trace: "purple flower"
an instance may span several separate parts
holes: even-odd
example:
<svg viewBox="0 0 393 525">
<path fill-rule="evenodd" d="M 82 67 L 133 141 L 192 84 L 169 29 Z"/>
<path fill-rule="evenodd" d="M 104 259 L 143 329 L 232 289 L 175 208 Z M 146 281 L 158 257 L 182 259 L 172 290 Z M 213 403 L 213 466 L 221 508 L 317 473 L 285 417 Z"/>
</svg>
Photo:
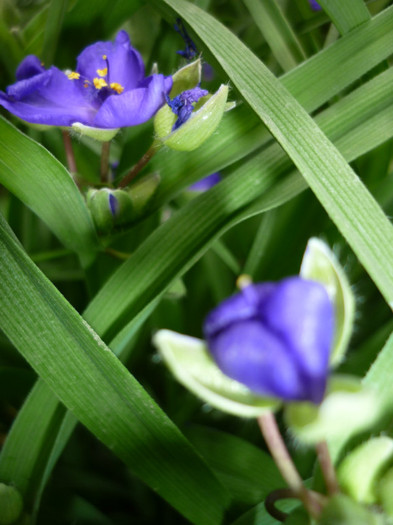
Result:
<svg viewBox="0 0 393 525">
<path fill-rule="evenodd" d="M 322 9 L 318 2 L 315 0 L 309 0 L 310 5 L 313 10 L 318 11 Z"/>
<path fill-rule="evenodd" d="M 221 177 L 219 173 L 217 172 L 216 172 L 201 179 L 195 183 L 190 186 L 189 186 L 188 190 L 198 192 L 203 192 L 208 190 L 217 184 L 221 181 Z"/>
<path fill-rule="evenodd" d="M 176 130 L 178 127 L 188 120 L 194 108 L 193 104 L 197 102 L 201 97 L 208 95 L 208 91 L 200 88 L 198 85 L 197 87 L 183 92 L 178 95 L 172 100 L 167 95 L 166 100 L 171 109 L 173 113 L 177 115 L 178 117 L 173 127 L 172 131 Z"/>
<path fill-rule="evenodd" d="M 326 387 L 330 353 L 334 334 L 334 309 L 325 289 L 321 284 L 298 277 L 291 277 L 276 283 L 250 284 L 239 293 L 224 301 L 207 316 L 204 325 L 204 334 L 213 357 L 221 370 L 230 377 L 244 384 L 251 390 L 261 395 L 281 398 L 288 401 L 295 401 L 307 400 L 317 404 L 322 401 Z"/>
<path fill-rule="evenodd" d="M 17 82 L 7 88 L 6 93 L 0 91 L 0 104 L 16 116 L 30 123 L 55 126 L 70 126 L 77 122 L 87 126 L 99 128 L 115 128 L 138 125 L 150 119 L 165 102 L 165 97 L 172 87 L 172 78 L 157 74 L 145 77 L 144 65 L 140 54 L 131 45 L 126 31 L 120 31 L 114 42 L 98 42 L 85 48 L 78 57 L 76 70 L 66 74 L 54 66 L 46 69 L 36 56 L 30 55 L 23 60 L 16 72 Z"/>
</svg>

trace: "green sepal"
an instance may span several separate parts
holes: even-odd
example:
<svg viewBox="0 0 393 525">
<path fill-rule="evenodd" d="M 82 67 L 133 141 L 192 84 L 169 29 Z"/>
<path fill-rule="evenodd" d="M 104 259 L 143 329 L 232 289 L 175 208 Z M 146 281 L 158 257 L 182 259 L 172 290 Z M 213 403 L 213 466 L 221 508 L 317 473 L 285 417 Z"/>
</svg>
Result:
<svg viewBox="0 0 393 525">
<path fill-rule="evenodd" d="M 383 525 L 387 523 L 382 515 L 375 514 L 370 510 L 342 494 L 339 494 L 332 497 L 324 508 L 319 521 L 318 520 L 319 525 Z"/>
<path fill-rule="evenodd" d="M 285 417 L 289 428 L 299 440 L 307 444 L 314 444 L 324 440 L 342 439 L 343 431 L 348 437 L 372 426 L 380 416 L 380 405 L 376 396 L 373 391 L 363 386 L 360 379 L 354 376 L 332 375 L 329 381 L 325 397 L 320 405 L 316 405 L 310 402 L 303 402 L 289 403 L 285 409 Z"/>
<path fill-rule="evenodd" d="M 173 82 L 172 88 L 170 93 L 170 97 L 173 98 L 184 91 L 189 90 L 195 87 L 199 84 L 201 80 L 202 66 L 201 60 L 199 57 L 198 59 L 185 66 L 173 74 L 172 78 Z"/>
<path fill-rule="evenodd" d="M 303 507 L 298 507 L 300 508 L 296 508 L 292 513 L 291 511 L 290 515 L 285 519 L 284 523 L 287 525 L 311 525 L 316 522 L 312 522 L 310 517 L 307 512 Z"/>
<path fill-rule="evenodd" d="M 183 335 L 167 330 L 160 330 L 155 334 L 153 341 L 170 370 L 183 385 L 208 404 L 225 412 L 242 417 L 257 417 L 266 412 L 277 409 L 280 405 L 278 401 L 256 395 L 244 385 L 230 378 L 221 372 L 211 356 L 203 340 Z"/>
<path fill-rule="evenodd" d="M 8 525 L 14 523 L 20 516 L 22 512 L 23 508 L 23 500 L 21 495 L 17 489 L 4 483 L 0 483 L 0 525 Z"/>
<path fill-rule="evenodd" d="M 213 95 L 198 109 L 194 110 L 189 119 L 173 132 L 172 129 L 177 119 L 177 115 L 173 113 L 170 107 L 166 105 L 158 111 L 155 117 L 154 124 L 157 139 L 170 148 L 175 150 L 184 151 L 191 151 L 197 148 L 211 136 L 219 125 L 226 107 L 228 92 L 228 86 L 222 84 L 218 91 Z"/>
<path fill-rule="evenodd" d="M 74 122 L 70 128 L 63 128 L 80 135 L 84 135 L 88 137 L 92 138 L 98 141 L 105 142 L 112 140 L 117 133 L 119 132 L 119 128 L 107 128 L 109 129 L 102 128 L 98 128 L 84 125 L 78 122 Z"/>
<path fill-rule="evenodd" d="M 378 501 L 382 506 L 386 515 L 393 519 L 393 500 L 392 496 L 393 492 L 393 468 L 390 468 L 379 480 L 375 489 L 377 496 Z"/>
<path fill-rule="evenodd" d="M 354 295 L 346 276 L 340 264 L 328 246 L 322 241 L 316 238 L 311 238 L 308 243 L 303 259 L 300 271 L 301 277 L 308 279 L 317 281 L 324 285 L 335 307 L 335 334 L 332 352 L 330 358 L 330 365 L 337 366 L 344 356 L 350 339 L 352 334 L 355 309 L 355 304 Z"/>
<path fill-rule="evenodd" d="M 127 191 L 118 189 L 116 190 L 106 188 L 100 189 L 91 189 L 87 192 L 86 201 L 92 216 L 98 232 L 105 234 L 108 233 L 116 227 L 128 226 L 135 219 L 135 212 L 132 201 Z M 112 213 L 109 199 L 111 195 L 116 198 L 116 212 Z"/>
<path fill-rule="evenodd" d="M 357 447 L 348 455 L 344 459 L 340 465 L 337 472 L 339 482 L 341 489 L 356 501 L 368 504 L 372 504 L 378 502 L 377 483 L 381 475 L 387 468 L 393 464 L 393 439 L 385 436 L 380 436 L 369 440 Z"/>
</svg>

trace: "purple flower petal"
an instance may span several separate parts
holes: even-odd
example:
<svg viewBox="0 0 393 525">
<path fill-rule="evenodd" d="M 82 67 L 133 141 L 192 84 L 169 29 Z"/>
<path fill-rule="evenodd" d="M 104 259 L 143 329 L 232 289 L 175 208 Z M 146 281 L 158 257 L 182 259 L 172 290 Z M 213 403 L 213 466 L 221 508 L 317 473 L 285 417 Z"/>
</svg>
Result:
<svg viewBox="0 0 393 525">
<path fill-rule="evenodd" d="M 117 36 L 115 42 L 98 42 L 89 46 L 82 51 L 77 60 L 77 71 L 83 78 L 92 82 L 94 78 L 105 78 L 108 84 L 113 83 L 117 83 L 123 87 L 125 91 L 136 88 L 144 78 L 144 66 L 143 61 L 140 55 L 130 44 L 129 37 L 125 31 L 120 31 Z M 107 76 L 99 74 L 99 71 L 103 71 L 107 68 Z"/>
<path fill-rule="evenodd" d="M 33 55 L 28 55 L 19 65 L 16 71 L 16 78 L 18 81 L 27 79 L 45 71 L 45 69 L 41 62 L 39 58 Z"/>
<path fill-rule="evenodd" d="M 98 112 L 94 121 L 93 125 L 97 127 L 108 128 L 130 126 L 138 125 L 150 119 L 165 102 L 165 90 L 170 90 L 172 83 L 167 80 L 164 76 L 160 75 L 153 75 L 147 79 L 146 86 L 129 91 L 122 94 L 108 97 L 103 104 Z"/>
<path fill-rule="evenodd" d="M 204 331 L 208 346 L 215 360 L 224 373 L 241 382 L 257 393 L 289 400 L 308 400 L 318 404 L 322 399 L 325 391 L 329 364 L 329 356 L 333 340 L 334 328 L 334 315 L 333 306 L 324 287 L 319 283 L 295 277 L 276 283 L 267 283 L 248 286 L 238 294 L 226 300 L 208 315 L 204 324 Z"/>
<path fill-rule="evenodd" d="M 69 80 L 66 75 L 55 67 L 51 67 L 51 69 L 27 80 L 23 80 L 9 87 L 6 95 L 0 92 L 0 104 L 21 119 L 32 123 L 57 126 L 71 126 L 73 122 L 80 122 L 87 125 L 91 123 L 96 112 L 94 105 L 85 98 L 78 84 Z"/>
</svg>

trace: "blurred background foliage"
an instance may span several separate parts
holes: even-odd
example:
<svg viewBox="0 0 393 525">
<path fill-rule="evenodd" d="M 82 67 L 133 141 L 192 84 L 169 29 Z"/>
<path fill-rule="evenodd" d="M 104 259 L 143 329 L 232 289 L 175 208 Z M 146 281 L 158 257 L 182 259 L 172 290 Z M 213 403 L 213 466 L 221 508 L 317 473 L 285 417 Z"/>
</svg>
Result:
<svg viewBox="0 0 393 525">
<path fill-rule="evenodd" d="M 203 319 L 209 310 L 234 291 L 237 275 L 246 270 L 257 281 L 275 280 L 297 273 L 307 241 L 312 235 L 322 238 L 332 247 L 343 265 L 356 294 L 357 306 L 356 325 L 347 359 L 340 369 L 363 377 L 393 328 L 390 310 L 346 243 L 314 195 L 308 189 L 277 208 L 252 217 L 230 228 L 183 276 L 184 287 L 165 294 L 126 349 L 126 366 L 165 412 L 190 440 L 231 494 L 232 502 L 225 519 L 225 523 L 271 523 L 258 506 L 267 494 L 260 480 L 267 475 L 270 489 L 282 485 L 277 473 L 264 454 L 264 445 L 255 422 L 225 415 L 203 404 L 174 380 L 161 362 L 151 344 L 151 334 L 163 327 L 200 337 Z M 185 48 L 183 41 L 173 27 L 174 18 L 164 19 L 151 2 L 142 0 L 97 0 L 93 3 L 80 0 L 0 0 L 0 74 L 1 90 L 13 82 L 16 66 L 26 54 L 36 54 L 48 65 L 52 63 L 63 69 L 74 68 L 76 57 L 85 46 L 98 40 L 111 40 L 121 27 L 130 33 L 132 43 L 142 54 L 148 72 L 156 63 L 159 72 L 170 75 L 186 62 L 175 51 Z M 82 425 L 78 425 L 55 467 L 44 492 L 36 523 L 41 524 L 162 524 L 189 522 L 142 482 Z M 0 209 L 31 259 L 80 313 L 91 299 L 123 261 L 114 251 L 132 254 L 163 220 L 190 203 L 191 195 L 185 190 L 190 180 L 180 176 L 187 171 L 187 154 L 162 151 L 153 163 L 156 170 L 165 155 L 171 155 L 174 183 L 163 189 L 153 208 L 137 223 L 106 240 L 113 253 L 100 252 L 92 268 L 86 273 L 75 254 L 61 244 L 46 224 L 12 193 L 0 187 Z M 5 336 L 0 333 L 0 444 L 4 441 L 17 414 L 36 379 L 36 374 Z M 285 73 L 249 9 L 251 2 L 236 0 L 194 0 L 195 4 L 212 14 L 233 32 L 278 76 Z M 307 0 L 276 0 L 296 36 L 296 44 L 304 58 L 310 57 L 339 38 L 339 33 L 325 13 L 312 11 Z M 391 218 L 393 214 L 392 142 L 391 138 L 352 162 L 353 168 Z M 133 128 L 123 129 L 113 142 L 110 161 L 118 163 L 117 173 L 125 173 L 149 147 L 153 136 L 153 123 L 149 123 Z M 100 144 L 86 138 L 75 138 L 73 142 L 78 170 L 90 184 L 98 184 Z M 66 161 L 60 129 L 41 132 L 28 127 L 2 110 L 2 115 L 33 139 L 41 144 L 65 165 Z M 206 68 L 202 86 L 213 92 L 228 79 L 204 43 L 194 37 L 204 61 L 213 68 L 213 73 Z M 304 479 L 313 475 L 314 454 L 289 440 L 291 451 Z M 317 110 L 324 110 L 389 66 L 387 61 L 368 72 Z M 223 164 L 221 172 L 224 179 L 255 153 L 246 150 L 244 155 Z M 372 17 L 387 8 L 392 2 L 377 0 L 366 3 Z M 245 104 L 232 85 L 230 99 L 238 101 L 240 110 Z M 198 165 L 198 151 L 188 158 Z"/>
</svg>

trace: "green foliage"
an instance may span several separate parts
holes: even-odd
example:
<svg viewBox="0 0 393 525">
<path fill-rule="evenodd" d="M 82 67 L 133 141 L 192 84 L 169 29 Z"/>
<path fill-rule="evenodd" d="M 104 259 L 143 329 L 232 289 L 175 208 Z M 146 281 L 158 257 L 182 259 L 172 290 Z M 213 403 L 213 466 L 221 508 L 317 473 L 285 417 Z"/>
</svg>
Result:
<svg viewBox="0 0 393 525">
<path fill-rule="evenodd" d="M 22 496 L 24 515 L 16 524 L 113 523 L 180 523 L 262 525 L 275 523 L 262 504 L 270 491 L 286 486 L 264 447 L 255 421 L 225 415 L 186 391 L 161 363 L 150 340 L 157 330 L 167 329 L 201 338 L 201 323 L 211 307 L 234 291 L 238 273 L 250 273 L 255 281 L 275 280 L 297 273 L 309 237 L 321 237 L 333 250 L 348 278 L 331 269 L 330 280 L 340 301 L 337 365 L 348 346 L 347 359 L 340 365 L 346 373 L 359 374 L 362 385 L 375 392 L 367 422 L 384 415 L 377 428 L 391 436 L 393 348 L 391 309 L 393 302 L 393 231 L 390 221 L 393 211 L 392 168 L 393 70 L 388 61 L 393 52 L 393 7 L 390 1 L 320 0 L 323 12 L 312 12 L 307 1 L 220 0 L 216 2 L 176 0 L 101 0 L 93 6 L 81 0 L 14 2 L 7 0 L 0 5 L 0 89 L 14 82 L 14 72 L 22 57 L 34 52 L 47 63 L 74 70 L 76 57 L 87 44 L 112 38 L 120 27 L 126 29 L 145 60 L 147 72 L 157 63 L 159 73 L 177 74 L 185 90 L 199 82 L 200 62 L 189 65 L 175 52 L 186 45 L 172 27 L 179 16 L 202 56 L 214 69 L 213 80 L 202 67 L 201 87 L 214 94 L 184 127 L 171 134 L 174 114 L 165 134 L 166 141 L 187 141 L 186 147 L 161 147 L 127 190 L 132 203 L 127 219 L 107 229 L 108 216 L 97 212 L 105 227 L 98 227 L 86 202 L 88 189 L 101 190 L 100 169 L 101 144 L 84 128 L 72 136 L 78 179 L 71 177 L 60 131 L 35 129 L 3 112 L 0 121 L 0 254 L 0 431 L 0 488 Z M 112 141 L 109 159 L 113 176 L 104 186 L 115 186 L 157 139 L 151 122 L 118 132 Z M 351 500 L 336 498 L 325 509 L 322 520 L 345 523 L 356 514 L 365 523 L 376 523 L 380 517 Z M 340 459 L 354 426 L 341 420 L 330 434 L 329 446 L 336 461 Z M 287 442 L 303 477 L 318 483 L 313 456 Z M 218 170 L 224 179 L 214 188 L 191 198 L 188 185 Z M 388 470 L 372 488 L 388 512 L 391 477 Z M 209 107 L 219 100 L 219 115 L 207 131 L 203 129 Z M 285 500 L 276 506 L 291 513 L 299 501 Z M 298 508 L 287 520 L 296 523 L 305 517 Z M 356 300 L 355 328 L 351 338 L 353 292 Z M 223 114 L 227 95 L 237 108 Z M 210 378 L 194 376 L 200 388 Z M 200 146 L 191 152 L 188 142 Z M 17 515 L 23 506 L 17 497 Z"/>
</svg>

